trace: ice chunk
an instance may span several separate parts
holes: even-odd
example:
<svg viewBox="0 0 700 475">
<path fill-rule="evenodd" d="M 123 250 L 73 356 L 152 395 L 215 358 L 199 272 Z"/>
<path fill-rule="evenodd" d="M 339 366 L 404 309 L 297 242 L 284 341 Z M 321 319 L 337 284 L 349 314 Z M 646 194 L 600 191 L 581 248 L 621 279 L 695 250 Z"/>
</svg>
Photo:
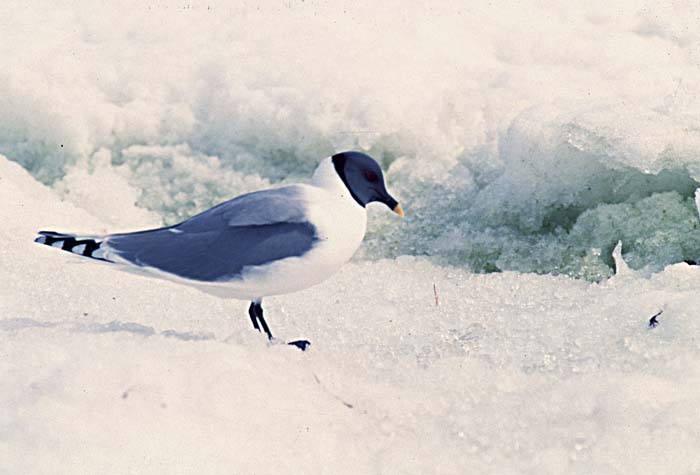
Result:
<svg viewBox="0 0 700 475">
<path fill-rule="evenodd" d="M 613 251 L 612 255 L 614 260 L 615 268 L 615 276 L 624 276 L 628 275 L 632 272 L 629 268 L 622 255 L 622 241 L 618 241 Z"/>
</svg>

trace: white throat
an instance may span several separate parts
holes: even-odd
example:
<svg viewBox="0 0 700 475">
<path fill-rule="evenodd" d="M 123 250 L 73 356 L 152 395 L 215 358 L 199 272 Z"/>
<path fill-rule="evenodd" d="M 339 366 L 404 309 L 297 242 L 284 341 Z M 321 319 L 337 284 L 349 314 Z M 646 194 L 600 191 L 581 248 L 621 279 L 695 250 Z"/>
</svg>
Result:
<svg viewBox="0 0 700 475">
<path fill-rule="evenodd" d="M 338 174 L 332 161 L 332 157 L 329 157 L 322 160 L 312 176 L 312 184 L 325 190 L 337 196 L 346 200 L 350 200 L 359 207 L 362 208 L 355 200 L 350 193 L 347 187 Z"/>
</svg>

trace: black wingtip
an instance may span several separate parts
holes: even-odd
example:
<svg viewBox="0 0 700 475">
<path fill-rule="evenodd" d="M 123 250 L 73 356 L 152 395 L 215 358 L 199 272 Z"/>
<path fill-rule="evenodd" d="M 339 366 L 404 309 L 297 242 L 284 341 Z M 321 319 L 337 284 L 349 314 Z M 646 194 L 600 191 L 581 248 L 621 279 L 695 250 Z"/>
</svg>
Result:
<svg viewBox="0 0 700 475">
<path fill-rule="evenodd" d="M 50 231 L 43 230 L 38 232 L 39 236 L 34 239 L 34 242 L 50 246 L 56 242 L 70 237 L 71 236 L 61 233 Z"/>
<path fill-rule="evenodd" d="M 39 231 L 39 236 L 35 238 L 34 242 L 52 247 L 60 248 L 62 250 L 86 257 L 107 262 L 114 262 L 104 257 L 93 254 L 100 248 L 101 242 L 91 238 L 79 237 L 69 234 L 59 233 L 52 231 Z M 81 249 L 79 246 L 83 246 Z"/>
<path fill-rule="evenodd" d="M 38 232 L 38 237 L 33 241 L 36 242 L 45 243 L 48 238 L 58 239 L 70 237 L 70 235 L 53 231 L 42 230 Z"/>
</svg>

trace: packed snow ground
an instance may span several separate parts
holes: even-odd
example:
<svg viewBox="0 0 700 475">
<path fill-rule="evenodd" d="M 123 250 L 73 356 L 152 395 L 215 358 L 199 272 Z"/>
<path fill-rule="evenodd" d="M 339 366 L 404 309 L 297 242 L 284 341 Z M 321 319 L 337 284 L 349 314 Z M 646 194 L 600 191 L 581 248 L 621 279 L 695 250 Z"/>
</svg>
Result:
<svg viewBox="0 0 700 475">
<path fill-rule="evenodd" d="M 4 473 L 329 473 L 687 473 L 700 470 L 700 373 L 698 269 L 680 263 L 648 278 L 630 274 L 597 285 L 562 277 L 508 273 L 477 275 L 412 257 L 349 264 L 335 277 L 314 289 L 265 301 L 269 322 L 279 338 L 308 338 L 314 344 L 306 354 L 285 345 L 270 345 L 249 325 L 245 302 L 219 299 L 173 283 L 136 276 L 31 242 L 37 228 L 104 230 L 100 220 L 60 199 L 15 163 L 1 159 L 0 178 L 0 263 L 0 334 L 3 342 L 0 366 L 0 470 Z M 658 328 L 647 329 L 648 318 L 663 309 Z M 436 307 L 433 283 L 440 301 Z"/>
</svg>

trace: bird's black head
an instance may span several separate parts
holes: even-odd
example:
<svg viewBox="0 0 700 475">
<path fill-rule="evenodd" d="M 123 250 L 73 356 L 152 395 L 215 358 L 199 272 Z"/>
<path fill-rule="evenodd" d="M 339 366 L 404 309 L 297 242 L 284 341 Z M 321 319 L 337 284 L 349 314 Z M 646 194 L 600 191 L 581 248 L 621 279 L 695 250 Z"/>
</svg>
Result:
<svg viewBox="0 0 700 475">
<path fill-rule="evenodd" d="M 332 161 L 337 173 L 357 203 L 364 207 L 369 203 L 375 201 L 383 203 L 399 215 L 403 216 L 403 210 L 396 200 L 388 193 L 384 181 L 384 177 L 381 168 L 375 160 L 366 154 L 351 151 L 336 154 L 332 156 Z"/>
</svg>

